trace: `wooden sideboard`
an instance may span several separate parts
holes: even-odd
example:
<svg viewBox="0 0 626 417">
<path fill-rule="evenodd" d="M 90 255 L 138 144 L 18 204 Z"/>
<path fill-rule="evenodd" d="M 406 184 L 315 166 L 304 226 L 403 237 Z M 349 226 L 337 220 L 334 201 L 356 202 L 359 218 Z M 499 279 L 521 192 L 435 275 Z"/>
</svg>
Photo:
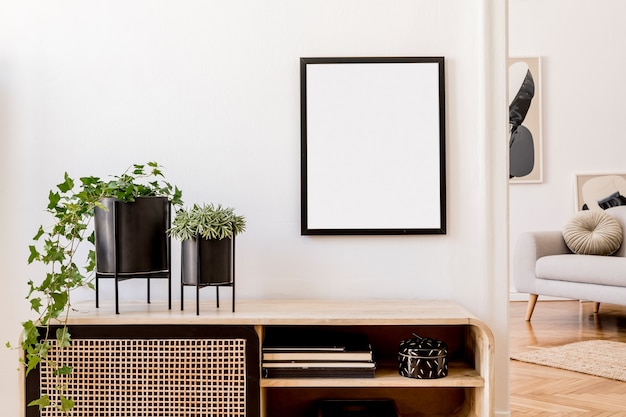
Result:
<svg viewBox="0 0 626 417">
<path fill-rule="evenodd" d="M 192 311 L 168 310 L 166 304 L 125 303 L 122 314 L 116 315 L 113 305 L 102 305 L 98 310 L 90 303 L 75 306 L 68 322 L 73 331 L 74 345 L 58 360 L 73 361 L 75 367 L 71 387 L 82 416 L 109 415 L 128 416 L 260 416 L 264 417 L 317 416 L 316 405 L 321 399 L 393 399 L 401 417 L 424 416 L 437 417 L 450 416 L 493 417 L 494 361 L 494 341 L 489 327 L 452 301 L 427 300 L 238 300 L 235 313 L 228 306 L 218 309 L 208 303 L 198 316 Z M 367 334 L 376 355 L 376 373 L 374 378 L 261 378 L 261 350 L 265 331 L 272 326 L 309 327 Z M 450 367 L 448 376 L 440 379 L 412 379 L 398 375 L 397 357 L 399 341 L 412 337 L 413 333 L 442 340 L 448 345 Z M 24 403 L 50 388 L 51 381 L 41 369 L 27 377 Z M 38 410 L 28 406 L 24 415 L 39 415 Z"/>
</svg>

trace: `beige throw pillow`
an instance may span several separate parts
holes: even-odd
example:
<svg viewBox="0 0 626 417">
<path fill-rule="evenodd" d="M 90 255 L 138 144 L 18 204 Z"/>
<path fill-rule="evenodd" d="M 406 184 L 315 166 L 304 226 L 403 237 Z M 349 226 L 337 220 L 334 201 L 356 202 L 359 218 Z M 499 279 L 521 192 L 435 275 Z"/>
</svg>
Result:
<svg viewBox="0 0 626 417">
<path fill-rule="evenodd" d="M 616 252 L 619 248 L 621 244 L 623 236 L 623 232 L 621 227 L 617 220 L 602 210 L 587 210 L 576 213 L 568 223 L 564 226 L 563 235 L 566 244 L 571 251 L 578 254 L 595 255 L 610 255 Z"/>
</svg>

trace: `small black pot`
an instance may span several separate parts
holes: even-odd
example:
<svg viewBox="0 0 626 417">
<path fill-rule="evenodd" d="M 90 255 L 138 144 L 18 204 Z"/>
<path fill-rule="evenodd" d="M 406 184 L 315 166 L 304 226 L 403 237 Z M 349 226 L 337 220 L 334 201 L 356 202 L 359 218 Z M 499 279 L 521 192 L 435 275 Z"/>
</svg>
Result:
<svg viewBox="0 0 626 417">
<path fill-rule="evenodd" d="M 232 261 L 233 251 L 233 239 L 201 239 L 188 239 L 181 242 L 182 253 L 181 256 L 181 277 L 183 285 L 222 285 L 232 283 L 233 279 Z"/>
<path fill-rule="evenodd" d="M 167 233 L 170 226 L 170 200 L 166 197 L 139 197 L 133 202 L 124 203 L 114 198 L 105 198 L 100 202 L 108 209 L 96 208 L 94 215 L 95 242 L 97 265 L 97 272 L 103 274 L 137 274 L 169 271 L 169 258 L 170 238 Z"/>
</svg>

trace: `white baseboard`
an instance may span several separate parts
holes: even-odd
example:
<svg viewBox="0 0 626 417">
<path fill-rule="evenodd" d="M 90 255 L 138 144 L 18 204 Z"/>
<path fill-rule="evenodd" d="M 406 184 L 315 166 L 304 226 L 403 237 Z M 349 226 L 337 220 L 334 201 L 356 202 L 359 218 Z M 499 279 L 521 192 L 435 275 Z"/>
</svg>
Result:
<svg viewBox="0 0 626 417">
<path fill-rule="evenodd" d="M 516 292 L 510 292 L 509 297 L 509 301 L 528 301 L 529 297 L 529 294 L 525 294 Z"/>
<path fill-rule="evenodd" d="M 494 416 L 497 417 L 511 417 L 511 413 L 508 411 L 495 411 Z"/>
</svg>

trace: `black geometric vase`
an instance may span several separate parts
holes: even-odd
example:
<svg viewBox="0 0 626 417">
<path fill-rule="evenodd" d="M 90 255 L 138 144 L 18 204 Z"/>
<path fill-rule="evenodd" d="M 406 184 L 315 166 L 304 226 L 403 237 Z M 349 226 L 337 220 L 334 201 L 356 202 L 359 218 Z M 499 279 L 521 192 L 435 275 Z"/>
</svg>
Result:
<svg viewBox="0 0 626 417">
<path fill-rule="evenodd" d="M 170 200 L 166 197 L 139 197 L 133 202 L 122 202 L 114 198 L 104 198 L 101 202 L 105 208 L 95 208 L 94 219 L 96 263 L 96 307 L 99 307 L 99 278 L 115 278 L 116 313 L 119 313 L 118 290 L 118 282 L 133 278 L 147 278 L 147 302 L 150 303 L 150 279 L 155 278 L 168 279 L 168 290 L 169 308 L 171 309 L 171 266 L 170 238 L 167 233 L 171 223 L 170 210 Z"/>
<path fill-rule="evenodd" d="M 232 287 L 232 311 L 235 312 L 235 237 L 222 239 L 186 239 L 181 242 L 181 310 L 184 310 L 184 286 L 196 286 L 196 314 L 199 315 L 199 289 L 208 286 L 216 286 L 216 304 L 219 309 L 219 287 L 224 286 Z"/>
<path fill-rule="evenodd" d="M 97 264 L 97 273 L 115 273 L 122 274 L 145 273 L 165 271 L 169 270 L 168 256 L 170 239 L 167 234 L 170 217 L 170 203 L 167 197 L 139 197 L 133 202 L 125 203 L 113 198 L 105 198 L 100 202 L 108 209 L 96 208 L 94 221 Z"/>
<path fill-rule="evenodd" d="M 232 283 L 232 239 L 202 239 L 189 239 L 182 241 L 181 245 L 182 249 L 181 262 L 182 271 L 181 278 L 184 285 L 222 285 Z"/>
</svg>

